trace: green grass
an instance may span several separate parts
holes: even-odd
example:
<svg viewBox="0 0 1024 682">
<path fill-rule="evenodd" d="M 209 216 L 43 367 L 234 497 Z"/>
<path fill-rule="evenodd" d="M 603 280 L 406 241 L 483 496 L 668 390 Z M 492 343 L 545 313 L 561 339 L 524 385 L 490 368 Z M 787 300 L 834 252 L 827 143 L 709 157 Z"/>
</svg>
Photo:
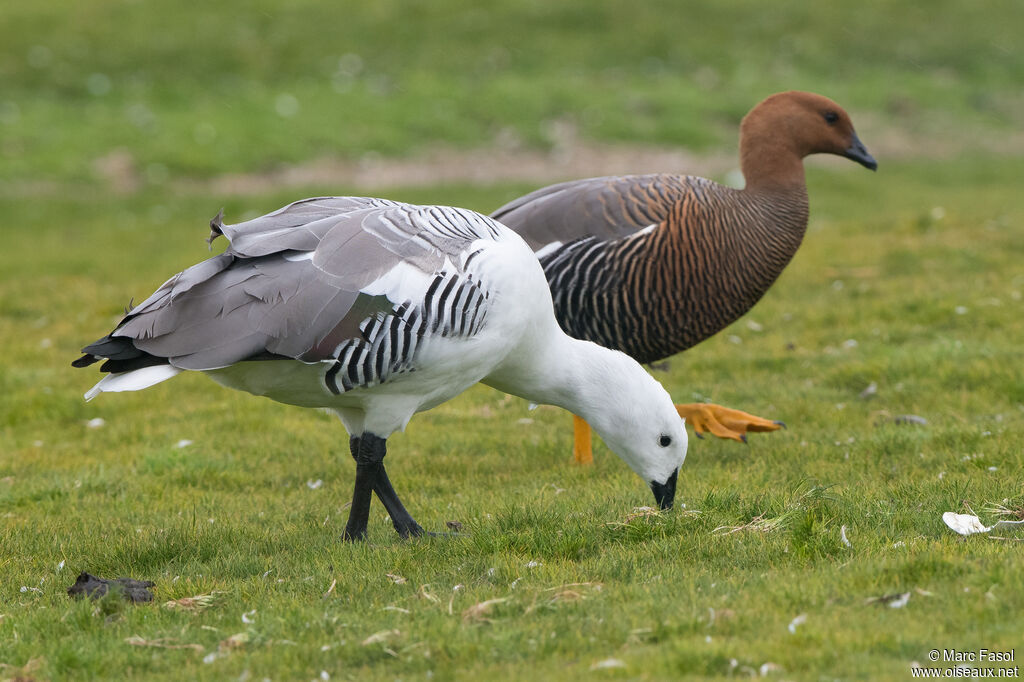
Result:
<svg viewBox="0 0 1024 682">
<path fill-rule="evenodd" d="M 1024 507 L 1024 372 L 1019 357 L 1024 328 L 1024 207 L 1019 200 L 1023 4 L 998 0 L 980 9 L 967 3 L 623 2 L 558 3 L 510 0 L 485 8 L 474 2 L 222 2 L 191 8 L 167 1 L 10 2 L 0 24 L 0 600 L 0 678 L 78 679 L 339 679 L 726 679 L 761 671 L 782 679 L 906 679 L 932 648 L 1009 650 L 1020 643 L 1024 588 L 1019 542 L 956 536 L 941 523 L 941 512 Z M 422 416 L 390 441 L 389 471 L 412 513 L 430 530 L 461 521 L 465 536 L 402 543 L 376 505 L 367 545 L 340 544 L 353 472 L 344 431 L 335 418 L 227 391 L 202 377 L 184 376 L 143 392 L 81 400 L 99 374 L 68 367 L 80 347 L 108 330 L 132 297 L 139 301 L 173 272 L 207 256 L 205 223 L 223 205 L 234 218 L 257 215 L 300 197 L 356 190 L 326 184 L 225 198 L 203 190 L 203 179 L 325 158 L 401 157 L 441 147 L 558 146 L 557 129 L 574 128 L 582 141 L 675 145 L 715 152 L 734 148 L 736 123 L 759 97 L 789 87 L 822 91 L 846 105 L 882 167 L 877 175 L 849 165 L 808 161 L 812 217 L 805 243 L 777 284 L 749 315 L 656 374 L 679 401 L 707 399 L 787 421 L 789 430 L 751 437 L 750 446 L 693 438 L 674 513 L 625 521 L 635 507 L 652 503 L 647 487 L 600 444 L 593 469 L 571 466 L 569 416 L 478 387 Z M 64 591 L 80 571 L 156 580 L 155 605 L 73 602 Z M 386 192 L 392 198 L 490 210 L 536 185 L 418 187 Z M 171 611 L 164 601 L 215 592 L 213 605 L 196 613 Z M 119 189 L 96 166 L 120 160 L 138 185 Z M 901 610 L 865 602 L 872 597 L 910 591 Z M 141 648 L 126 641 L 135 637 L 198 648 Z M 904 413 L 924 416 L 928 425 L 895 424 Z M 590 670 L 611 657 L 627 667 Z M 475 618 L 471 608 L 501 599 Z"/>
<path fill-rule="evenodd" d="M 877 176 L 855 169 L 811 170 L 812 222 L 805 244 L 779 282 L 747 318 L 673 362 L 659 378 L 677 399 L 706 398 L 788 421 L 789 430 L 752 437 L 750 445 L 692 439 L 676 512 L 622 523 L 634 507 L 652 503 L 644 485 L 601 445 L 591 470 L 570 465 L 568 415 L 479 388 L 424 415 L 390 440 L 390 471 L 412 512 L 430 529 L 460 520 L 466 537 L 401 542 L 377 506 L 365 546 L 339 543 L 353 474 L 343 430 L 334 418 L 223 390 L 201 377 L 185 376 L 141 393 L 105 396 L 87 405 L 79 397 L 97 376 L 67 367 L 77 348 L 107 329 L 131 296 L 141 297 L 174 270 L 206 256 L 203 225 L 214 207 L 205 196 L 142 194 L 111 204 L 107 197 L 2 202 L 11 225 L 2 259 L 0 410 L 0 541 L 5 589 L 0 601 L 0 662 L 21 666 L 38 657 L 40 678 L 235 679 L 314 679 L 324 670 L 334 679 L 593 678 L 722 678 L 774 662 L 788 679 L 905 679 L 931 648 L 1011 648 L 1019 643 L 1024 591 L 1018 543 L 956 536 L 941 523 L 941 512 L 994 503 L 1024 507 L 1024 378 L 1019 361 L 1022 315 L 1020 161 L 965 160 L 956 165 L 886 164 Z M 73 603 L 63 592 L 82 569 L 109 577 L 125 575 L 156 580 L 157 605 Z M 524 188 L 447 188 L 391 192 L 395 198 L 452 202 L 487 210 Z M 196 614 L 170 611 L 164 601 L 218 591 L 213 606 Z M 238 198 L 228 211 L 266 210 L 291 197 Z M 199 645 L 203 650 L 142 648 L 125 642 L 130 637 Z M 864 602 L 873 596 L 911 591 L 902 610 Z M 204 663 L 223 641 L 240 632 L 250 641 Z M 911 413 L 927 418 L 927 426 L 893 424 L 890 417 Z M 464 612 L 490 599 L 503 599 L 476 621 Z M 723 532 L 762 516 L 772 529 Z M 626 669 L 590 670 L 608 657 L 624 661 Z M 361 644 L 376 632 L 399 631 L 381 644 Z M 879 386 L 875 398 L 857 397 L 871 381 Z M 803 613 L 807 621 L 790 634 L 789 623 Z M 845 524 L 852 549 L 839 540 Z"/>
</svg>

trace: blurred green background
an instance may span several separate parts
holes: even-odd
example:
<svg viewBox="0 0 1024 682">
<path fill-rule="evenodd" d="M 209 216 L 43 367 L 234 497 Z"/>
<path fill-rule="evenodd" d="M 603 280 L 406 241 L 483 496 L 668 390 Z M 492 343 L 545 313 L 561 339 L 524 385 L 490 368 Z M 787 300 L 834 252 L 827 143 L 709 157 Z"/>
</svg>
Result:
<svg viewBox="0 0 1024 682">
<path fill-rule="evenodd" d="M 602 0 L 575 3 L 522 0 L 482 3 L 467 0 L 346 2 L 221 2 L 187 6 L 164 0 L 53 0 L 45 3 L 9 0 L 0 11 L 0 176 L 6 196 L 57 189 L 50 184 L 110 182 L 128 190 L 229 173 L 253 173 L 317 159 L 370 159 L 409 156 L 429 149 L 516 148 L 551 150 L 566 141 L 631 143 L 703 150 L 733 149 L 737 121 L 758 100 L 774 91 L 803 88 L 829 95 L 849 109 L 875 156 L 947 158 L 959 153 L 1020 152 L 1024 119 L 1024 56 L 1019 48 L 1024 6 L 1015 0 L 993 0 L 981 6 L 957 1 L 827 3 L 738 1 L 730 3 Z M 501 165 L 498 153 L 484 157 L 476 173 L 486 179 L 488 162 Z"/>
</svg>

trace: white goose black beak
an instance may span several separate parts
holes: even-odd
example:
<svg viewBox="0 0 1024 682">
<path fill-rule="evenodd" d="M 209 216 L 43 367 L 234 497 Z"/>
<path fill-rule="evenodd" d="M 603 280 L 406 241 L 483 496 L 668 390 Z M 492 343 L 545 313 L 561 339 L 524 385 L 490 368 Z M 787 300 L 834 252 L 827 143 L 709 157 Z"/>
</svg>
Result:
<svg viewBox="0 0 1024 682">
<path fill-rule="evenodd" d="M 649 485 L 654 494 L 660 509 L 665 510 L 671 509 L 673 505 L 675 496 L 678 473 L 677 468 L 668 479 L 663 483 L 651 482 Z"/>
</svg>

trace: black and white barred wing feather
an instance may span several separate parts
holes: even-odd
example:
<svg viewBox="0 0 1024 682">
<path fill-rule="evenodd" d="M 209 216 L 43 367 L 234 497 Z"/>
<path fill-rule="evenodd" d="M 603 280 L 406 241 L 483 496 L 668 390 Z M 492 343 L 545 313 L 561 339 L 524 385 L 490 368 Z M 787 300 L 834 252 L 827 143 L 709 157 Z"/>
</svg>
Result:
<svg viewBox="0 0 1024 682">
<path fill-rule="evenodd" d="M 183 370 L 215 370 L 246 360 L 290 358 L 308 363 L 328 362 L 326 387 L 335 393 L 382 383 L 395 373 L 414 369 L 417 349 L 426 336 L 473 336 L 486 320 L 487 289 L 471 270 L 475 241 L 499 239 L 499 227 L 478 213 L 445 207 L 423 207 L 363 198 L 321 198 L 297 202 L 269 215 L 233 226 L 212 222 L 212 238 L 222 234 L 232 241 L 226 252 L 179 273 L 133 310 L 110 335 L 85 348 L 78 367 L 106 358 L 102 370 L 114 373 L 99 390 L 128 390 L 141 387 L 129 381 L 125 389 L 108 383 L 134 371 L 164 365 L 164 370 L 145 374 L 156 382 Z"/>
</svg>

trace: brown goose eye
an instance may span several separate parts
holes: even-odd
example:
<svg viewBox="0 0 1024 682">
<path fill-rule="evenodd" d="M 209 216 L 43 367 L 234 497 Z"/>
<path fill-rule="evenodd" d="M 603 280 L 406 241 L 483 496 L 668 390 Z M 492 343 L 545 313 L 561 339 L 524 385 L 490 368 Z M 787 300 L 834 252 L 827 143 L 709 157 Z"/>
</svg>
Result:
<svg viewBox="0 0 1024 682">
<path fill-rule="evenodd" d="M 828 111 L 823 114 L 824 119 L 828 125 L 833 125 L 838 121 L 839 117 L 837 113 L 833 111 Z"/>
<path fill-rule="evenodd" d="M 662 447 L 668 447 L 672 442 L 672 438 L 667 435 L 661 435 L 659 439 L 659 445 Z"/>
</svg>

